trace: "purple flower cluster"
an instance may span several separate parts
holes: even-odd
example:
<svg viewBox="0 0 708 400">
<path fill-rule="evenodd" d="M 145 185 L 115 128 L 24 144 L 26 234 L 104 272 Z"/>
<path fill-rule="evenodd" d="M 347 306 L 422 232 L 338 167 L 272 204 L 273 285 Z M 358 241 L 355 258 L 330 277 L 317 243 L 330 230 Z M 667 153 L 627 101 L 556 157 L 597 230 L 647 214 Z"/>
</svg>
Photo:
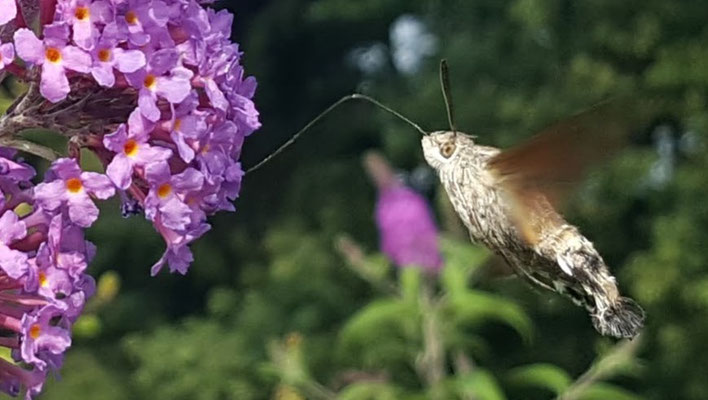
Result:
<svg viewBox="0 0 708 400">
<path fill-rule="evenodd" d="M 389 257 L 393 263 L 400 267 L 419 267 L 433 274 L 437 273 L 444 263 L 438 244 L 438 231 L 430 207 L 425 199 L 418 193 L 402 184 L 397 178 L 384 158 L 376 153 L 369 153 L 365 159 L 365 165 L 379 191 L 379 195 L 375 211 L 375 217 L 380 236 L 380 243 L 381 251 Z"/>
<path fill-rule="evenodd" d="M 6 148 L 0 151 L 0 345 L 12 348 L 15 359 L 24 363 L 25 368 L 0 360 L 0 390 L 16 395 L 20 386 L 28 388 L 28 399 L 39 391 L 48 370 L 60 367 L 63 353 L 70 344 L 70 328 L 93 290 L 93 280 L 83 272 L 94 253 L 94 247 L 83 239 L 83 231 L 96 221 L 100 213 L 93 201 L 120 195 L 124 214 L 143 212 L 166 242 L 166 251 L 150 270 L 154 276 L 165 266 L 184 275 L 193 259 L 189 245 L 211 228 L 206 217 L 220 210 L 234 210 L 232 202 L 239 194 L 243 172 L 239 160 L 244 139 L 261 126 L 252 98 L 256 88 L 255 78 L 245 76 L 238 45 L 230 41 L 232 14 L 205 9 L 198 0 L 35 0 L 37 13 L 23 12 L 22 5 L 32 1 L 0 0 L 0 25 L 13 24 L 12 42 L 0 42 L 0 80 L 5 72 L 29 83 L 28 93 L 0 121 L 12 131 L 36 127 L 50 128 L 70 138 L 72 157 L 54 161 L 42 184 L 32 184 L 33 171 Z M 94 152 L 105 166 L 105 174 L 81 171 L 79 147 Z"/>
<path fill-rule="evenodd" d="M 95 282 L 85 271 L 95 252 L 94 246 L 84 239 L 83 228 L 89 227 L 99 214 L 92 198 L 104 199 L 114 194 L 114 187 L 105 175 L 81 171 L 73 159 L 61 159 L 56 161 L 46 175 L 47 181 L 34 186 L 29 180 L 35 176 L 34 170 L 26 164 L 13 160 L 14 151 L 0 148 L 0 328 L 3 332 L 0 345 L 11 349 L 14 360 L 25 363 L 26 368 L 0 359 L 0 390 L 16 396 L 22 387 L 26 388 L 27 399 L 40 392 L 48 371 L 61 367 L 64 352 L 71 344 L 71 327 L 80 314 L 86 301 L 94 292 Z"/>
<path fill-rule="evenodd" d="M 256 86 L 255 79 L 244 75 L 238 46 L 229 40 L 232 14 L 203 8 L 196 0 L 58 0 L 50 23 L 44 25 L 40 37 L 28 28 L 20 28 L 14 34 L 14 43 L 0 44 L 0 65 L 16 56 L 37 72 L 41 97 L 52 103 L 63 102 L 76 86 L 85 91 L 107 88 L 133 94 L 134 107 L 127 120 L 113 124 L 110 130 L 85 137 L 84 146 L 95 152 L 105 164 L 107 175 L 130 207 L 136 202 L 166 241 L 167 249 L 151 270 L 154 275 L 167 263 L 171 270 L 184 274 L 192 260 L 189 244 L 210 229 L 205 217 L 219 210 L 233 210 L 232 202 L 239 193 L 243 171 L 238 161 L 244 138 L 261 126 L 252 99 Z M 73 206 L 73 216 L 81 215 L 86 220 L 73 222 L 85 227 L 98 211 Z M 93 85 L 85 86 L 87 77 Z"/>
</svg>

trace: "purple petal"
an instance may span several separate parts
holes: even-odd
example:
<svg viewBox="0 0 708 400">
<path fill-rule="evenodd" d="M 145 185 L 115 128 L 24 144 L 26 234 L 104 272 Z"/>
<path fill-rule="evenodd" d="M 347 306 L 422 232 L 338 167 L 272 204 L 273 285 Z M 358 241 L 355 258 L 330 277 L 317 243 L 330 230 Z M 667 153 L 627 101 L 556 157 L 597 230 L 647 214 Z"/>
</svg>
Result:
<svg viewBox="0 0 708 400">
<path fill-rule="evenodd" d="M 95 45 L 95 39 L 98 35 L 98 31 L 90 20 L 76 21 L 72 26 L 73 32 L 73 40 L 79 47 L 87 50 L 91 50 Z"/>
<path fill-rule="evenodd" d="M 159 77 L 157 80 L 157 94 L 169 101 L 170 103 L 175 104 L 182 102 L 190 94 L 192 87 L 190 81 L 185 79 L 178 79 L 166 77 Z"/>
<path fill-rule="evenodd" d="M 14 42 L 18 56 L 24 60 L 24 61 L 36 64 L 40 64 L 44 61 L 45 55 L 45 48 L 43 42 L 37 38 L 37 36 L 30 30 L 26 28 L 21 28 L 14 33 Z"/>
<path fill-rule="evenodd" d="M 204 183 L 204 176 L 200 172 L 193 168 L 186 168 L 183 172 L 172 177 L 172 182 L 174 186 L 178 191 L 183 193 L 186 192 L 197 191 L 201 189 Z"/>
<path fill-rule="evenodd" d="M 104 146 L 108 149 L 114 152 L 118 153 L 122 153 L 124 150 L 123 146 L 127 140 L 127 127 L 125 124 L 121 124 L 116 131 L 112 133 L 105 136 L 103 142 Z"/>
<path fill-rule="evenodd" d="M 54 177 L 64 180 L 75 177 L 79 177 L 82 171 L 74 159 L 66 158 L 61 158 L 55 161 L 54 161 L 50 170 Z"/>
<path fill-rule="evenodd" d="M 106 169 L 106 174 L 117 187 L 123 190 L 127 189 L 130 185 L 132 181 L 132 164 L 126 155 L 122 153 L 116 154 L 111 162 Z"/>
<path fill-rule="evenodd" d="M 63 202 L 66 198 L 66 185 L 64 181 L 59 179 L 50 182 L 38 184 L 35 188 L 34 193 L 36 201 L 45 209 L 49 211 L 56 210 Z"/>
<path fill-rule="evenodd" d="M 69 217 L 72 222 L 80 227 L 89 227 L 98 218 L 99 210 L 90 198 L 85 194 L 81 195 L 70 196 L 69 207 Z"/>
<path fill-rule="evenodd" d="M 17 9 L 16 5 L 15 0 L 0 0 L 0 10 L 3 10 L 0 14 L 0 25 L 3 25 L 11 21 L 16 17 L 17 13 Z"/>
<path fill-rule="evenodd" d="M 51 24 L 43 26 L 42 31 L 43 36 L 45 40 L 45 45 L 53 47 L 63 47 L 69 39 L 70 32 L 70 28 L 67 24 L 60 21 L 56 21 Z"/>
<path fill-rule="evenodd" d="M 83 172 L 81 175 L 81 179 L 88 192 L 98 198 L 104 200 L 112 197 L 115 193 L 115 187 L 109 178 L 105 175 L 93 172 Z"/>
<path fill-rule="evenodd" d="M 156 162 L 157 161 L 165 161 L 172 155 L 172 151 L 170 149 L 158 146 L 151 146 L 146 144 L 142 144 L 140 149 L 134 158 L 134 161 L 136 164 L 143 165 Z"/>
<path fill-rule="evenodd" d="M 156 276 L 160 271 L 166 262 L 167 260 L 167 252 L 170 250 L 166 250 L 162 257 L 151 267 L 150 272 L 151 276 Z"/>
<path fill-rule="evenodd" d="M 169 9 L 165 3 L 161 1 L 153 1 L 152 6 L 150 10 L 150 17 L 154 20 L 156 24 L 160 26 L 164 26 L 167 24 L 169 15 Z"/>
<path fill-rule="evenodd" d="M 170 272 L 177 272 L 183 275 L 187 272 L 189 266 L 194 259 L 191 251 L 188 246 L 185 245 L 171 250 L 168 254 L 168 260 L 169 264 Z"/>
<path fill-rule="evenodd" d="M 87 267 L 87 261 L 86 257 L 82 254 L 78 252 L 62 252 L 61 255 L 56 264 L 58 268 L 68 271 L 69 274 L 74 277 L 77 277 L 84 272 Z"/>
<path fill-rule="evenodd" d="M 150 58 L 149 65 L 149 69 L 152 75 L 162 75 L 174 68 L 179 60 L 179 55 L 175 49 L 163 49 L 155 52 Z"/>
<path fill-rule="evenodd" d="M 6 43 L 0 45 L 0 71 L 7 65 L 13 62 L 15 55 L 14 47 L 12 43 Z"/>
<path fill-rule="evenodd" d="M 156 104 L 156 97 L 150 90 L 146 89 L 141 89 L 139 93 L 138 104 L 141 112 L 143 116 L 149 120 L 154 122 L 160 120 L 160 111 Z"/>
<path fill-rule="evenodd" d="M 55 103 L 66 98 L 66 97 L 70 91 L 69 83 L 64 70 L 61 66 L 50 62 L 45 62 L 42 69 L 40 88 L 40 93 L 48 100 Z"/>
<path fill-rule="evenodd" d="M 144 86 L 144 81 L 148 74 L 145 68 L 141 68 L 132 73 L 126 73 L 125 76 L 126 79 L 131 86 L 137 89 L 142 89 Z M 115 57 L 115 52 L 114 55 Z"/>
<path fill-rule="evenodd" d="M 116 68 L 120 71 L 126 73 L 132 73 L 145 66 L 146 62 L 145 54 L 141 51 L 137 50 L 124 50 L 120 48 L 115 48 L 113 52 L 116 62 Z"/>
<path fill-rule="evenodd" d="M 227 100 L 222 92 L 219 88 L 217 84 L 211 79 L 205 79 L 205 90 L 208 97 L 213 106 L 218 109 L 225 112 L 227 109 L 229 104 Z"/>
<path fill-rule="evenodd" d="M 106 87 L 112 87 L 115 83 L 115 76 L 113 71 L 113 67 L 109 64 L 105 63 L 97 63 L 91 70 L 91 74 L 99 85 Z"/>
<path fill-rule="evenodd" d="M 184 136 L 179 132 L 173 131 L 170 135 L 177 148 L 179 154 L 181 159 L 187 163 L 191 162 L 194 159 L 195 155 L 194 149 L 185 142 Z"/>
<path fill-rule="evenodd" d="M 132 138 L 141 142 L 146 141 L 153 130 L 156 125 L 142 115 L 139 109 L 135 109 L 129 116 L 128 121 L 128 136 L 132 137 Z"/>
<path fill-rule="evenodd" d="M 9 244 L 13 241 L 24 238 L 26 235 L 26 227 L 24 222 L 20 221 L 18 216 L 12 211 L 8 209 L 0 218 L 0 243 Z"/>
<path fill-rule="evenodd" d="M 162 161 L 160 162 L 154 162 L 147 165 L 145 169 L 145 177 L 151 184 L 158 185 L 170 181 L 171 173 L 168 162 Z"/>
<path fill-rule="evenodd" d="M 59 295 L 70 296 L 73 290 L 73 284 L 68 273 L 66 271 L 53 267 L 49 267 L 44 272 L 45 279 L 43 284 L 38 288 L 37 293 L 51 299 L 55 298 Z"/>
<path fill-rule="evenodd" d="M 10 277 L 14 279 L 18 279 L 24 275 L 25 275 L 29 267 L 27 260 L 27 255 L 21 251 L 13 250 L 3 244 L 0 243 L 0 270 L 1 270 Z"/>
<path fill-rule="evenodd" d="M 67 46 L 62 49 L 63 65 L 67 68 L 79 72 L 88 73 L 92 64 L 91 56 L 89 54 L 75 46 Z"/>
<path fill-rule="evenodd" d="M 158 262 L 151 268 L 151 275 L 154 276 L 160 271 L 165 262 L 169 263 L 170 272 L 178 272 L 183 275 L 187 272 L 189 266 L 193 260 L 193 256 L 187 245 L 183 245 L 178 247 L 169 247 Z"/>
<path fill-rule="evenodd" d="M 164 225 L 168 228 L 176 230 L 182 230 L 189 224 L 192 211 L 190 207 L 185 204 L 175 196 L 174 196 L 160 206 L 161 220 Z"/>
<path fill-rule="evenodd" d="M 113 8 L 108 2 L 104 1 L 94 1 L 90 6 L 91 19 L 105 24 L 111 22 L 113 19 Z"/>
<path fill-rule="evenodd" d="M 43 328 L 44 334 L 40 335 L 40 337 L 35 340 L 35 344 L 38 348 L 46 350 L 54 354 L 62 354 L 71 344 L 71 339 L 69 333 L 64 329 L 57 327 L 47 326 Z"/>
</svg>

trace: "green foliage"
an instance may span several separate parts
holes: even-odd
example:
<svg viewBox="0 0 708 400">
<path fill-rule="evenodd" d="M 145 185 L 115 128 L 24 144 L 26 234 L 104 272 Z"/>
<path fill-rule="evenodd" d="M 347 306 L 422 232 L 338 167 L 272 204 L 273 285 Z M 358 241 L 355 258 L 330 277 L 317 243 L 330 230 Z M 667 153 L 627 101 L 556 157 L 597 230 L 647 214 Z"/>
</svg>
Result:
<svg viewBox="0 0 708 400">
<path fill-rule="evenodd" d="M 460 395 L 469 394 L 473 394 L 473 398 L 483 400 L 505 400 L 506 398 L 497 381 L 492 374 L 487 371 L 480 369 L 474 370 L 474 372 L 463 374 L 456 378 L 457 390 Z"/>
<path fill-rule="evenodd" d="M 401 392 L 397 390 L 389 384 L 375 383 L 356 383 L 348 386 L 340 392 L 338 393 L 337 398 L 340 400 L 396 400 L 401 398 Z"/>
<path fill-rule="evenodd" d="M 515 368 L 508 372 L 508 379 L 512 384 L 533 386 L 549 390 L 557 395 L 566 390 L 570 385 L 572 380 L 568 373 L 557 366 L 549 364 L 533 364 Z"/>
</svg>

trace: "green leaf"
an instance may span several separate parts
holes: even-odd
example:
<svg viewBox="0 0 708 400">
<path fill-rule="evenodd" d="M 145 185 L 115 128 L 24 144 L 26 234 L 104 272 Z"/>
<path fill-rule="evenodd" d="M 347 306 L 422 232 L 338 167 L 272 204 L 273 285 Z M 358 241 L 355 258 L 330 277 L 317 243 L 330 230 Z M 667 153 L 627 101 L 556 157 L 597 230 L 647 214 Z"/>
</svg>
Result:
<svg viewBox="0 0 708 400">
<path fill-rule="evenodd" d="M 615 385 L 604 383 L 596 383 L 586 389 L 578 398 L 578 400 L 605 400 L 609 399 L 616 400 L 641 400 L 644 398 Z"/>
<path fill-rule="evenodd" d="M 491 320 L 495 320 L 506 324 L 513 328 L 526 341 L 531 341 L 533 334 L 533 327 L 530 319 L 524 311 L 516 304 L 502 297 L 490 294 L 480 291 L 473 291 L 469 290 L 450 297 L 449 304 L 458 324 L 472 324 L 474 325 Z"/>
<path fill-rule="evenodd" d="M 538 363 L 519 367 L 514 369 L 509 372 L 509 381 L 517 385 L 537 387 L 547 389 L 556 394 L 561 393 L 569 387 L 572 382 L 571 377 L 563 369 L 551 364 Z"/>
<path fill-rule="evenodd" d="M 400 276 L 400 284 L 401 292 L 404 302 L 414 304 L 418 302 L 421 283 L 421 269 L 412 267 L 402 269 Z"/>
<path fill-rule="evenodd" d="M 372 302 L 353 316 L 349 320 L 340 333 L 340 340 L 345 344 L 351 345 L 357 343 L 366 343 L 384 335 L 396 335 L 397 332 L 399 337 L 402 335 L 406 336 L 416 330 L 418 317 L 415 307 L 408 303 L 403 302 L 399 299 L 390 300 L 386 299 Z"/>
<path fill-rule="evenodd" d="M 396 400 L 401 398 L 401 393 L 400 389 L 393 385 L 388 383 L 376 382 L 359 382 L 349 385 L 339 392 L 337 396 L 337 400 Z"/>
<path fill-rule="evenodd" d="M 457 382 L 457 391 L 462 395 L 469 394 L 473 395 L 476 400 L 505 400 L 506 398 L 495 377 L 487 371 L 482 369 L 476 369 L 475 371 L 458 377 Z"/>
<path fill-rule="evenodd" d="M 466 291 L 469 284 L 470 278 L 479 268 L 485 264 L 489 257 L 489 253 L 486 249 L 473 245 L 469 243 L 447 238 L 441 238 L 441 245 L 446 261 L 445 267 L 441 274 L 441 282 L 446 292 L 454 295 Z"/>
</svg>

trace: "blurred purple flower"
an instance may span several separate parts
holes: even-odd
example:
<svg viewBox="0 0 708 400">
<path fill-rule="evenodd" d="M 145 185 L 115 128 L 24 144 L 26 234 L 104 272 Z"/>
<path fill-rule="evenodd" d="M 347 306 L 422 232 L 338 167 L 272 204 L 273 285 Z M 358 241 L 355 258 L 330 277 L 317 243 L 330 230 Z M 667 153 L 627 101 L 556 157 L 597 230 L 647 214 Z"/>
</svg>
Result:
<svg viewBox="0 0 708 400">
<path fill-rule="evenodd" d="M 378 188 L 379 194 L 376 206 L 375 216 L 380 236 L 380 243 L 381 251 L 385 254 L 399 267 L 420 267 L 432 273 L 436 273 L 443 266 L 443 260 L 439 249 L 438 238 L 438 231 L 434 221 L 431 209 L 426 200 L 419 194 L 413 190 L 404 186 L 397 178 L 384 158 L 376 153 L 369 153 L 365 159 L 365 166 Z"/>
</svg>

